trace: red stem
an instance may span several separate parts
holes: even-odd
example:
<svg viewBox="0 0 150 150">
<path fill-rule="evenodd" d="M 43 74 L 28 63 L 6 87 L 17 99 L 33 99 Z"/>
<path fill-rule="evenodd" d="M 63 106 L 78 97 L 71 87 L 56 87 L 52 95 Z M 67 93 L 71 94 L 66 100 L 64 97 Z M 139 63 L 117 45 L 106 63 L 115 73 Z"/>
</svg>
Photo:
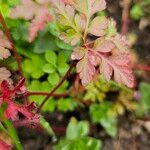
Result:
<svg viewBox="0 0 150 150">
<path fill-rule="evenodd" d="M 136 67 L 134 68 L 138 68 L 137 69 L 145 71 L 150 72 L 150 66 L 148 65 L 138 64 L 134 66 Z"/>
<path fill-rule="evenodd" d="M 36 96 L 37 95 L 46 96 L 50 93 L 46 92 L 30 92 L 26 95 L 29 96 Z M 69 96 L 70 93 L 68 91 L 67 93 L 61 94 L 53 94 L 52 96 L 56 98 L 65 97 Z"/>
<path fill-rule="evenodd" d="M 11 36 L 10 32 L 8 28 L 4 18 L 1 12 L 0 13 L 0 22 L 2 25 L 4 32 L 8 39 L 11 44 L 13 53 L 14 53 L 14 57 L 17 63 L 18 67 L 19 70 L 23 78 L 23 74 L 21 62 L 21 58 L 17 51 L 15 46 L 13 42 L 13 40 Z"/>
<path fill-rule="evenodd" d="M 38 113 L 44 105 L 48 100 L 54 93 L 64 82 L 67 78 L 76 64 L 76 62 L 73 62 L 68 70 L 60 82 L 54 87 L 52 91 L 50 91 L 50 92 L 45 98 L 37 110 Z"/>
<path fill-rule="evenodd" d="M 130 0 L 123 0 L 123 5 L 122 3 L 123 7 L 122 18 L 122 34 L 126 34 L 128 32 L 129 24 L 129 14 L 130 4 Z"/>
</svg>

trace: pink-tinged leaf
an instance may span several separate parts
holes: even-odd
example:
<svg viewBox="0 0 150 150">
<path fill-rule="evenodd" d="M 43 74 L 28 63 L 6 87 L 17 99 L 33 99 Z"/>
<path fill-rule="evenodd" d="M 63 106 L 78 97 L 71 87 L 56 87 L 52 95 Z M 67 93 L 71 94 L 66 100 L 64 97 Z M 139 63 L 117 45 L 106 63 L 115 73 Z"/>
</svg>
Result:
<svg viewBox="0 0 150 150">
<path fill-rule="evenodd" d="M 81 0 L 83 1 L 79 0 L 73 0 L 73 4 L 76 9 L 80 12 L 86 15 L 86 16 L 88 15 L 90 17 L 96 13 L 105 9 L 106 8 L 106 4 L 105 0 Z"/>
<path fill-rule="evenodd" d="M 61 0 L 52 0 L 52 3 L 56 14 L 56 18 L 58 22 L 64 26 L 68 26 L 73 28 L 74 29 L 75 29 L 74 20 L 75 13 L 75 9 L 71 6 L 69 5 L 65 5 L 65 3 Z"/>
<path fill-rule="evenodd" d="M 76 47 L 78 48 L 75 48 L 71 56 L 71 59 L 74 60 L 79 60 L 83 58 L 85 54 L 85 48 L 81 47 Z"/>
<path fill-rule="evenodd" d="M 76 45 L 81 39 L 81 34 L 76 32 L 75 31 L 70 29 L 71 30 L 67 30 L 66 33 L 63 33 L 58 37 L 66 43 L 68 43 L 72 45 Z"/>
<path fill-rule="evenodd" d="M 85 86 L 87 86 L 93 79 L 94 74 L 95 76 L 95 70 L 96 72 L 95 67 L 95 63 L 96 59 L 92 52 L 91 52 L 87 50 L 85 50 L 85 54 L 83 58 L 77 63 L 77 72 L 79 73 L 81 80 L 82 84 Z"/>
<path fill-rule="evenodd" d="M 99 38 L 95 41 L 94 46 L 94 48 L 93 49 L 100 52 L 104 53 L 111 52 L 115 47 L 114 43 L 110 40 L 106 40 L 105 38 Z"/>
<path fill-rule="evenodd" d="M 0 150 L 12 150 L 12 147 L 6 143 L 2 140 L 0 138 Z"/>
<path fill-rule="evenodd" d="M 3 59 L 1 60 L 8 58 L 11 54 L 9 50 L 7 50 L 12 48 L 11 44 L 8 40 L 7 38 L 1 30 L 0 32 L 0 59 Z"/>
<path fill-rule="evenodd" d="M 100 17 L 98 16 L 94 18 L 91 23 L 89 29 L 89 33 L 94 35 L 97 36 L 104 36 L 105 34 L 108 23 L 107 19 L 104 17 Z"/>
<path fill-rule="evenodd" d="M 73 0 L 62 0 L 65 4 L 69 4 L 69 5 L 73 4 Z"/>
<path fill-rule="evenodd" d="M 19 18 L 23 18 L 30 21 L 31 19 L 31 23 L 29 29 L 29 42 L 32 42 L 35 38 L 36 37 L 38 32 L 44 28 L 46 24 L 52 20 L 52 17 L 49 12 L 48 7 L 50 3 L 50 1 L 46 0 L 42 1 L 44 0 L 39 1 L 39 3 L 31 0 L 22 0 L 20 5 L 13 9 L 10 15 L 10 17 L 15 19 Z"/>
<path fill-rule="evenodd" d="M 112 66 L 107 62 L 107 59 L 102 59 L 100 66 L 100 72 L 103 76 L 106 81 L 109 81 L 110 80 L 112 76 L 113 70 Z"/>
<path fill-rule="evenodd" d="M 85 15 L 82 14 L 78 15 L 80 14 L 76 14 L 74 20 L 75 20 L 75 24 L 77 28 L 77 30 L 78 28 L 80 32 L 84 32 L 84 31 L 86 27 L 86 19 Z"/>
<path fill-rule="evenodd" d="M 91 1 L 91 13 L 92 15 L 96 13 L 105 9 L 106 7 L 106 1 L 104 0 L 88 0 Z"/>
<path fill-rule="evenodd" d="M 133 72 L 131 68 L 130 60 L 129 59 L 129 55 L 125 53 L 121 53 L 123 54 L 120 54 L 116 56 L 112 56 L 111 60 L 110 58 L 112 66 L 114 70 L 114 79 L 119 83 L 120 83 L 124 84 L 129 87 L 132 88 L 135 86 L 135 78 Z"/>
<path fill-rule="evenodd" d="M 9 49 L 13 48 L 12 47 L 11 43 L 9 41 L 2 31 L 0 29 L 0 50 L 1 48 L 1 47 Z"/>
<path fill-rule="evenodd" d="M 118 49 L 119 50 L 123 52 L 127 50 L 128 50 L 129 45 L 128 41 L 125 36 L 118 34 L 113 38 L 112 39 L 112 40 Z"/>
<path fill-rule="evenodd" d="M 44 8 L 44 9 L 39 10 L 41 11 L 40 15 L 39 15 L 36 17 L 35 18 L 32 22 L 29 29 L 29 42 L 32 42 L 35 38 L 37 35 L 39 31 L 43 30 L 46 24 L 52 20 L 52 16 L 50 15 L 49 14 L 48 10 Z"/>
<path fill-rule="evenodd" d="M 8 58 L 11 54 L 9 50 L 4 48 L 3 50 L 3 47 L 0 47 L 0 59 L 2 60 Z"/>
<path fill-rule="evenodd" d="M 9 81 L 10 81 L 10 77 L 11 75 L 10 70 L 9 72 L 6 68 L 2 67 L 1 69 L 0 67 L 0 83 L 4 81 L 4 80 Z"/>
</svg>

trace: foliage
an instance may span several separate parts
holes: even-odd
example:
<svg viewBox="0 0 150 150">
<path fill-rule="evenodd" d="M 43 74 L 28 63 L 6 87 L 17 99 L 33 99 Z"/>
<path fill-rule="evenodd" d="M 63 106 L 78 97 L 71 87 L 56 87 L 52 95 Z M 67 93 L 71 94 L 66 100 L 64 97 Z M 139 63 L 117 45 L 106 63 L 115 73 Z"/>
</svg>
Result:
<svg viewBox="0 0 150 150">
<path fill-rule="evenodd" d="M 66 137 L 59 142 L 55 147 L 54 145 L 54 150 L 58 150 L 62 149 L 69 150 L 92 150 L 92 149 L 96 150 L 100 150 L 102 145 L 102 143 L 101 141 L 87 136 L 89 132 L 89 126 L 88 122 L 84 121 L 82 121 L 78 122 L 75 118 L 72 118 L 67 128 L 66 135 Z"/>
<path fill-rule="evenodd" d="M 148 113 L 150 110 L 150 84 L 146 83 L 140 83 L 139 89 L 141 97 L 139 100 L 139 105 L 137 110 L 137 114 L 139 115 L 143 115 L 144 113 L 147 114 L 148 114 Z"/>
<path fill-rule="evenodd" d="M 65 137 L 61 139 L 53 148 L 57 150 L 63 149 L 66 150 L 97 150 L 102 149 L 102 144 L 101 140 L 90 137 L 90 129 L 93 124 L 100 124 L 103 130 L 110 136 L 115 138 L 117 134 L 117 124 L 118 116 L 123 114 L 127 111 L 137 111 L 138 115 L 148 114 L 149 109 L 149 84 L 141 83 L 138 92 L 142 96 L 139 101 L 134 101 L 134 91 L 130 88 L 135 86 L 135 82 L 133 73 L 128 41 L 125 37 L 117 32 L 116 24 L 114 20 L 105 16 L 106 3 L 105 0 L 14 0 L 0 0 L 0 7 L 13 39 L 13 44 L 1 29 L 5 27 L 0 26 L 0 63 L 2 62 L 0 69 L 0 107 L 4 101 L 7 105 L 3 112 L 0 127 L 2 131 L 7 133 L 12 139 L 18 150 L 22 148 L 13 125 L 21 126 L 25 126 L 37 128 L 42 127 L 53 139 L 57 139 L 55 134 L 50 125 L 38 111 L 38 107 L 43 101 L 43 100 L 63 78 L 68 69 L 71 61 L 76 62 L 76 72 L 71 73 L 62 84 L 48 99 L 45 105 L 41 108 L 41 112 L 51 113 L 55 111 L 60 111 L 65 114 L 83 109 L 87 110 L 90 117 L 90 122 L 82 120 L 78 121 L 73 117 L 68 125 Z M 20 80 L 21 77 L 15 61 L 14 45 L 22 59 L 22 66 L 24 75 L 26 79 L 26 84 L 24 84 L 24 78 Z M 133 6 L 130 14 L 136 19 L 140 19 L 145 13 L 143 5 Z M 78 73 L 81 80 L 81 84 L 78 78 Z M 111 80 L 112 77 L 117 83 Z M 4 142 L 0 140 L 0 144 Z M 27 104 L 25 100 L 28 100 Z"/>
</svg>

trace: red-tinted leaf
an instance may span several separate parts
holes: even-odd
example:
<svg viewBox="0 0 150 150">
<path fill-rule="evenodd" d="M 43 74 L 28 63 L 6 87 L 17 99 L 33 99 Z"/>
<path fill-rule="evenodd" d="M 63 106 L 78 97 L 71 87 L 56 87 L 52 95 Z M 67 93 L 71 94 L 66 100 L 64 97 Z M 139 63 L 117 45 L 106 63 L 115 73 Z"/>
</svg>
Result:
<svg viewBox="0 0 150 150">
<path fill-rule="evenodd" d="M 40 1 L 39 2 L 40 4 L 31 0 L 22 0 L 20 5 L 13 9 L 11 13 L 11 17 L 16 19 L 17 18 L 24 18 L 26 20 L 32 20 L 31 23 L 29 30 L 29 41 L 32 42 L 35 38 L 37 35 L 38 31 L 42 30 L 44 28 L 46 24 L 52 20 L 52 18 L 49 12 L 48 7 L 49 5 L 48 0 Z"/>
<path fill-rule="evenodd" d="M 91 52 L 87 50 L 85 50 L 85 52 L 84 56 L 77 64 L 77 71 L 80 75 L 81 80 L 83 85 L 85 86 L 89 84 L 92 80 L 94 75 L 95 75 L 95 69 L 96 59 L 92 52 Z"/>
<path fill-rule="evenodd" d="M 113 65 L 114 73 L 114 77 L 117 82 L 127 85 L 127 86 L 132 88 L 133 87 L 135 86 L 135 78 L 133 74 L 133 70 L 132 72 L 130 61 L 129 56 L 128 54 L 120 54 L 117 56 L 115 56 L 111 58 L 112 63 Z"/>
<path fill-rule="evenodd" d="M 11 146 L 4 142 L 4 141 L 0 139 L 0 150 L 11 150 L 13 148 Z"/>
<path fill-rule="evenodd" d="M 102 59 L 100 66 L 100 72 L 103 76 L 106 81 L 109 81 L 110 80 L 112 76 L 113 70 L 112 66 L 107 62 L 107 59 Z"/>
<path fill-rule="evenodd" d="M 20 95 L 23 92 L 24 95 L 24 89 L 22 92 L 22 89 L 24 86 L 25 79 L 23 79 L 15 86 L 17 87 L 11 88 L 10 89 L 10 85 L 7 81 L 3 81 L 1 84 L 1 88 L 0 89 L 1 93 L 2 93 L 0 98 L 1 102 L 0 103 L 5 102 L 7 103 L 7 108 L 5 112 L 6 116 L 13 121 L 20 121 L 19 114 L 22 114 L 22 118 L 21 121 L 22 121 L 26 124 L 30 122 L 30 124 L 32 119 L 32 124 L 35 123 L 35 124 L 37 123 L 37 119 L 39 115 L 32 112 L 35 107 L 32 106 L 34 105 L 28 105 L 16 103 L 14 100 L 19 92 Z"/>
<path fill-rule="evenodd" d="M 80 12 L 84 14 L 89 16 L 90 17 L 94 14 L 105 9 L 106 8 L 106 4 L 105 0 L 81 0 L 83 1 L 79 0 L 73 0 L 73 4 L 76 9 Z"/>
<path fill-rule="evenodd" d="M 94 35 L 97 36 L 104 36 L 106 31 L 105 31 L 107 27 L 107 25 L 108 23 L 106 18 L 97 16 L 97 17 L 93 19 L 89 28 L 89 33 Z"/>
<path fill-rule="evenodd" d="M 129 62 L 130 62 L 129 55 L 125 53 L 121 53 L 123 54 L 119 54 L 115 56 L 112 56 L 109 58 L 104 57 L 102 54 L 98 55 L 101 57 L 102 61 L 101 65 L 100 63 L 100 67 L 102 70 L 102 72 L 101 72 L 106 80 L 109 80 L 112 75 L 112 68 L 114 71 L 114 77 L 115 81 L 117 81 L 119 83 L 125 84 L 127 86 L 131 88 L 135 86 L 135 78 Z M 106 66 L 106 70 L 104 70 L 105 68 Z"/>
<path fill-rule="evenodd" d="M 105 38 L 100 38 L 96 40 L 94 44 L 94 50 L 105 53 L 110 52 L 115 48 L 115 47 L 114 43 L 110 40 L 106 40 Z"/>
<path fill-rule="evenodd" d="M 11 44 L 8 40 L 7 38 L 1 30 L 0 33 L 0 59 L 4 59 L 8 58 L 11 54 L 9 50 L 7 50 L 12 48 Z"/>
<path fill-rule="evenodd" d="M 5 80 L 10 81 L 10 77 L 11 75 L 10 70 L 9 72 L 6 68 L 2 67 L 1 69 L 0 67 L 0 83 Z"/>
<path fill-rule="evenodd" d="M 128 42 L 127 38 L 125 36 L 118 34 L 113 38 L 112 39 L 112 40 L 118 49 L 123 52 L 124 51 L 128 50 L 129 45 Z"/>
<path fill-rule="evenodd" d="M 75 48 L 71 56 L 72 60 L 79 60 L 83 58 L 85 54 L 85 48 L 81 47 L 76 47 L 78 48 Z"/>
</svg>

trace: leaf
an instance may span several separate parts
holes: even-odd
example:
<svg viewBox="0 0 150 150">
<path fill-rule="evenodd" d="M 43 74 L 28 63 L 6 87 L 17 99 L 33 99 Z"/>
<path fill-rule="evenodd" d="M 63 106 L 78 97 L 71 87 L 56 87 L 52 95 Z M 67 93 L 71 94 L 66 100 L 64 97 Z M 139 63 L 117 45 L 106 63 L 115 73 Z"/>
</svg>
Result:
<svg viewBox="0 0 150 150">
<path fill-rule="evenodd" d="M 89 125 L 87 121 L 82 121 L 78 122 L 75 118 L 71 118 L 71 120 L 67 128 L 66 138 L 62 139 L 61 139 L 59 143 L 52 148 L 55 150 L 86 150 L 101 150 L 102 146 L 102 142 L 101 141 L 87 136 L 87 135 L 89 132 Z"/>
<path fill-rule="evenodd" d="M 42 76 L 44 75 L 43 67 L 45 64 L 45 62 L 42 55 L 33 55 L 32 53 L 31 58 L 32 59 L 25 59 L 24 63 L 23 61 L 23 65 L 24 67 L 23 68 L 25 72 L 25 73 L 30 74 L 32 78 L 37 79 L 38 79 Z"/>
<path fill-rule="evenodd" d="M 12 19 L 13 18 L 15 19 L 20 18 L 24 18 L 26 20 L 32 20 L 29 28 L 29 42 L 32 42 L 35 38 L 36 37 L 38 32 L 44 28 L 46 24 L 52 20 L 52 18 L 50 14 L 48 9 L 48 4 L 46 3 L 47 5 L 43 4 L 38 4 L 38 3 L 31 0 L 22 0 L 20 5 L 16 6 L 12 11 L 10 15 Z"/>
<path fill-rule="evenodd" d="M 100 67 L 100 72 L 103 76 L 106 81 L 109 81 L 110 80 L 113 73 L 113 70 L 111 66 L 107 61 L 108 60 L 102 59 L 102 61 Z"/>
<path fill-rule="evenodd" d="M 110 40 L 106 40 L 105 38 L 99 38 L 95 41 L 94 46 L 94 48 L 93 49 L 99 52 L 105 53 L 110 52 L 115 48 L 115 47 L 114 43 Z"/>
<path fill-rule="evenodd" d="M 79 43 L 81 39 L 82 34 L 81 36 L 81 34 L 77 32 L 72 29 L 68 29 L 67 31 L 60 34 L 59 38 L 64 41 L 64 42 L 72 45 L 73 46 Z"/>
<path fill-rule="evenodd" d="M 137 111 L 141 113 L 141 114 L 145 114 L 143 113 L 147 114 L 149 112 L 150 108 L 150 84 L 142 82 L 141 84 L 140 82 L 140 90 L 141 98 L 139 102 L 139 109 Z"/>
<path fill-rule="evenodd" d="M 73 0 L 74 3 L 73 4 L 76 9 L 80 12 L 86 15 L 90 15 L 91 16 L 100 11 L 104 10 L 106 8 L 106 4 L 105 0 L 81 0 L 83 1 L 77 0 Z"/>
<path fill-rule="evenodd" d="M 66 43 L 63 43 L 65 42 L 57 38 L 55 40 L 57 46 L 62 49 L 67 50 L 72 50 L 74 48 L 72 46 Z"/>
<path fill-rule="evenodd" d="M 54 136 L 55 138 L 55 134 L 49 123 L 49 122 L 46 121 L 43 116 L 40 116 L 40 123 L 42 126 L 47 132 L 50 136 Z"/>
<path fill-rule="evenodd" d="M 11 75 L 10 70 L 9 72 L 6 68 L 2 67 L 1 69 L 0 67 L 0 82 L 1 84 L 4 80 L 9 81 L 10 81 L 10 77 Z"/>
<path fill-rule="evenodd" d="M 11 121 L 9 120 L 7 120 L 4 122 L 8 130 L 10 136 L 14 142 L 17 149 L 18 150 L 23 150 L 23 148 L 19 139 L 16 131 Z"/>
<path fill-rule="evenodd" d="M 64 75 L 67 71 L 69 69 L 69 65 L 66 63 L 59 63 L 58 66 L 58 70 L 61 75 Z"/>
<path fill-rule="evenodd" d="M 94 18 L 91 22 L 89 29 L 89 33 L 94 35 L 97 36 L 104 36 L 105 34 L 108 22 L 106 18 L 104 17 L 100 17 L 98 16 Z"/>
<path fill-rule="evenodd" d="M 74 118 L 71 118 L 70 122 L 67 128 L 66 134 L 66 138 L 70 140 L 77 139 L 75 138 L 80 138 L 86 136 L 89 132 L 89 125 L 87 121 L 83 121 L 77 122 L 78 121 Z"/>
<path fill-rule="evenodd" d="M 65 26 L 69 26 L 76 30 L 76 28 L 73 21 L 74 20 L 75 10 L 72 6 L 68 5 L 64 5 L 66 4 L 61 0 L 52 0 L 52 3 L 55 9 L 55 13 L 56 12 L 58 16 L 57 15 L 57 20 L 61 25 Z"/>
<path fill-rule="evenodd" d="M 38 35 L 40 36 L 37 38 L 37 40 L 34 45 L 33 51 L 38 54 L 44 53 L 45 51 L 50 50 L 57 50 L 58 48 L 56 44 L 55 45 L 55 41 L 54 38 L 56 38 L 51 35 L 47 34 L 42 35 L 44 34 L 43 33 Z"/>
<path fill-rule="evenodd" d="M 106 34 L 107 37 L 111 37 L 116 35 L 117 34 L 116 23 L 113 19 L 109 19 L 108 22 L 108 26 Z"/>
<path fill-rule="evenodd" d="M 78 62 L 76 68 L 77 66 L 77 71 L 80 75 L 81 80 L 83 85 L 85 86 L 89 84 L 92 80 L 94 75 L 95 75 L 95 70 L 96 72 L 95 68 L 95 64 L 96 60 L 95 57 L 92 52 L 85 50 L 85 53 L 83 58 Z"/>
<path fill-rule="evenodd" d="M 54 66 L 56 66 L 57 58 L 57 57 L 54 51 L 50 50 L 47 50 L 45 53 L 45 58 L 48 62 Z"/>
<path fill-rule="evenodd" d="M 129 46 L 128 39 L 127 41 L 126 37 L 119 34 L 117 34 L 112 40 L 118 49 L 123 52 L 127 51 L 127 50 Z"/>
<path fill-rule="evenodd" d="M 77 105 L 77 104 L 74 100 L 70 98 L 68 98 L 62 99 L 64 98 L 60 99 L 59 100 L 57 103 L 58 110 L 65 112 L 69 111 L 73 111 Z"/>
<path fill-rule="evenodd" d="M 12 48 L 11 44 L 8 40 L 7 38 L 1 30 L 0 32 L 0 59 L 3 59 L 1 60 L 8 58 L 11 54 L 9 50 L 7 50 Z"/>
<path fill-rule="evenodd" d="M 84 31 L 86 27 L 86 17 L 82 14 L 76 14 L 74 19 L 75 23 L 75 24 L 77 28 L 81 33 L 84 32 Z"/>
<path fill-rule="evenodd" d="M 54 86 L 55 85 L 58 83 L 60 78 L 58 74 L 56 72 L 54 73 L 49 75 L 48 78 L 49 83 Z"/>
<path fill-rule="evenodd" d="M 50 74 L 55 72 L 56 68 L 55 69 L 54 65 L 50 64 L 45 64 L 43 67 L 43 71 L 46 73 L 50 73 Z"/>
<path fill-rule="evenodd" d="M 110 108 L 112 107 L 112 103 L 108 102 L 104 102 L 100 104 L 94 104 L 90 106 L 90 112 L 91 118 L 93 123 L 99 123 L 104 127 L 106 131 L 110 136 L 115 137 L 117 133 L 117 124 L 116 120 L 117 122 L 116 118 L 113 118 L 115 117 L 109 115 Z"/>
<path fill-rule="evenodd" d="M 11 150 L 13 148 L 11 146 L 6 143 L 2 140 L 0 138 L 0 149 L 3 150 Z"/>
<path fill-rule="evenodd" d="M 125 53 L 122 53 L 116 56 L 113 56 L 111 59 L 111 63 L 108 63 L 113 67 L 114 71 L 114 75 L 115 81 L 118 81 L 116 82 L 124 84 L 131 88 L 133 88 L 135 85 L 135 78 L 132 70 L 131 67 L 129 55 Z"/>
<path fill-rule="evenodd" d="M 89 137 L 85 137 L 77 139 L 74 140 L 70 140 L 64 139 L 60 141 L 57 145 L 52 148 L 55 150 L 101 150 L 102 148 L 102 142 L 99 140 Z"/>
</svg>

